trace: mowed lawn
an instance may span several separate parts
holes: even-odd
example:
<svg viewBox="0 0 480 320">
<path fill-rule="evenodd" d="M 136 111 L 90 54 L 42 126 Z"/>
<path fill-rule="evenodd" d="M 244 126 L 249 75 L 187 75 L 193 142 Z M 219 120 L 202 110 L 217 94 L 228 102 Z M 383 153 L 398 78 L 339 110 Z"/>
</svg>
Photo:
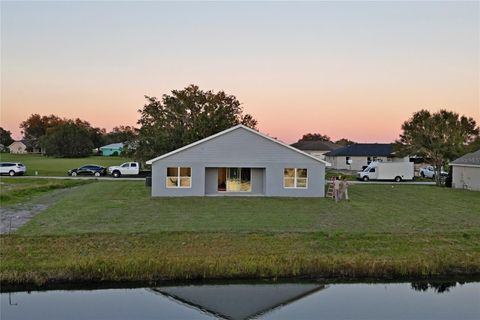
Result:
<svg viewBox="0 0 480 320">
<path fill-rule="evenodd" d="M 158 198 L 151 198 L 148 188 L 141 182 L 131 181 L 101 181 L 78 187 L 76 191 L 68 195 L 21 228 L 18 233 L 22 235 L 72 235 L 90 233 L 101 233 L 134 234 L 180 231 L 199 232 L 312 232 L 339 233 L 443 234 L 480 232 L 480 198 L 479 193 L 429 186 L 400 185 L 354 185 L 350 187 L 351 202 L 335 203 L 332 199 L 319 198 L 218 197 Z"/>
<path fill-rule="evenodd" d="M 34 176 L 36 171 L 41 176 L 66 176 L 69 169 L 76 168 L 88 164 L 97 164 L 106 167 L 115 165 L 119 165 L 130 160 L 128 158 L 120 157 L 113 157 L 93 156 L 82 158 L 58 158 L 48 157 L 36 154 L 20 154 L 0 153 L 0 161 L 5 162 L 21 162 L 27 167 L 27 171 L 26 175 Z"/>
</svg>

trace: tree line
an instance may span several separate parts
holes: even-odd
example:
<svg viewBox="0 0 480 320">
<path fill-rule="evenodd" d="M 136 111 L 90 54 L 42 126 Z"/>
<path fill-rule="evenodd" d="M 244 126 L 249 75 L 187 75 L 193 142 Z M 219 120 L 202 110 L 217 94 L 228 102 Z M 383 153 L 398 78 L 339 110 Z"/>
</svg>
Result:
<svg viewBox="0 0 480 320">
<path fill-rule="evenodd" d="M 138 111 L 140 115 L 138 122 L 139 129 L 129 126 L 117 126 L 110 133 L 103 129 L 91 126 L 89 122 L 79 119 L 65 119 L 54 115 L 44 116 L 34 114 L 20 124 L 25 139 L 32 142 L 34 146 L 42 148 L 47 155 L 59 157 L 81 157 L 90 155 L 93 149 L 109 143 L 123 142 L 128 155 L 137 160 L 143 161 L 171 151 L 219 132 L 236 125 L 241 124 L 257 130 L 258 123 L 252 115 L 244 113 L 242 106 L 237 98 L 222 91 L 215 92 L 201 90 L 197 85 L 191 85 L 181 90 L 174 90 L 169 94 L 164 94 L 160 99 L 150 96 L 145 96 L 146 102 Z M 480 149 L 479 129 L 474 119 L 445 109 L 434 113 L 421 109 L 402 124 L 400 137 L 395 142 L 395 150 L 400 155 L 414 155 L 426 158 L 439 170 L 448 162 L 466 153 Z M 344 138 L 334 141 L 327 135 L 319 133 L 307 133 L 298 141 L 328 141 L 344 146 L 355 144 L 351 140 Z M 1 144 L 8 145 L 12 142 L 10 132 L 0 128 Z M 436 177 L 440 177 L 439 171 Z"/>
</svg>

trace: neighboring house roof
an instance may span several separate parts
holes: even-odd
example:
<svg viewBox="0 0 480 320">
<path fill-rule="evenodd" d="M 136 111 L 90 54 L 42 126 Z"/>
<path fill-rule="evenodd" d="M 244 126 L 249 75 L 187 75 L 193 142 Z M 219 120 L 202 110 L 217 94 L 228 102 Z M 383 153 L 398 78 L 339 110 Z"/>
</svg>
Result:
<svg viewBox="0 0 480 320">
<path fill-rule="evenodd" d="M 335 150 L 340 148 L 342 147 L 332 142 L 326 141 L 299 141 L 297 142 L 291 145 L 291 146 L 301 150 L 316 151 L 327 151 Z"/>
<path fill-rule="evenodd" d="M 240 124 L 230 128 L 213 135 L 190 144 L 155 158 L 147 161 L 146 164 L 151 164 L 159 160 L 163 159 L 180 152 L 200 144 L 211 140 L 235 130 L 242 129 L 246 130 L 264 138 L 270 141 L 280 145 L 303 155 L 318 162 L 325 164 L 326 166 L 330 166 L 331 164 L 307 153 L 297 149 L 291 146 L 280 141 L 270 137 L 246 126 Z"/>
<path fill-rule="evenodd" d="M 100 147 L 100 149 L 120 149 L 124 147 L 124 144 L 122 143 L 112 143 L 114 144 L 110 144 L 105 146 Z"/>
<path fill-rule="evenodd" d="M 249 284 L 219 285 L 182 286 L 174 287 L 162 287 L 150 289 L 155 293 L 158 293 L 185 305 L 207 313 L 221 319 L 242 320 L 255 318 L 270 311 L 297 301 L 302 298 L 326 288 L 323 284 L 267 284 L 253 285 Z"/>
<path fill-rule="evenodd" d="M 460 166 L 469 166 L 480 167 L 480 150 L 477 150 L 477 151 L 470 153 L 467 154 L 451 162 L 450 161 L 450 165 L 455 166 L 455 165 Z"/>
<path fill-rule="evenodd" d="M 10 147 L 15 144 L 18 143 L 16 144 L 20 143 L 24 145 L 26 148 L 27 146 L 27 144 L 22 140 L 17 140 L 19 141 L 15 141 L 11 144 L 8 146 Z"/>
<path fill-rule="evenodd" d="M 384 157 L 388 156 L 392 156 L 393 151 L 393 144 L 368 143 L 359 143 L 340 148 L 329 152 L 324 155 L 329 156 L 384 156 Z"/>
</svg>

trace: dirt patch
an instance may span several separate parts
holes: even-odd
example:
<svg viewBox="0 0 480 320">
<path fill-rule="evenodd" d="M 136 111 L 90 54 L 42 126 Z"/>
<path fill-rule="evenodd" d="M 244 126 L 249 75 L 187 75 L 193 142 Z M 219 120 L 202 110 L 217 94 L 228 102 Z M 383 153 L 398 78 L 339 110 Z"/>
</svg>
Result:
<svg viewBox="0 0 480 320">
<path fill-rule="evenodd" d="M 56 190 L 35 198 L 28 202 L 0 208 L 0 234 L 12 233 L 22 226 L 36 215 L 49 207 L 68 192 L 71 192 L 73 188 L 65 189 Z"/>
</svg>

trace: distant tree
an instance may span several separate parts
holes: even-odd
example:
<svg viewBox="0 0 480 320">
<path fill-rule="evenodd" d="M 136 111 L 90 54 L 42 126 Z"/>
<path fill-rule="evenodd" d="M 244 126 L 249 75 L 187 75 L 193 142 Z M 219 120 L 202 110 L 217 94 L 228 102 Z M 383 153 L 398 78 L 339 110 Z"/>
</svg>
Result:
<svg viewBox="0 0 480 320">
<path fill-rule="evenodd" d="M 125 126 L 121 125 L 121 126 L 114 127 L 111 132 L 106 133 L 104 138 L 106 144 L 117 143 L 126 143 L 133 142 L 136 138 L 138 134 L 138 129 L 134 127 L 130 126 Z"/>
<path fill-rule="evenodd" d="M 83 157 L 88 156 L 92 153 L 93 145 L 90 137 L 90 133 L 86 127 L 72 120 L 68 120 L 61 124 L 49 129 L 46 134 L 40 137 L 39 142 L 40 146 L 45 150 L 46 155 L 58 157 Z"/>
<path fill-rule="evenodd" d="M 480 150 L 480 136 L 477 136 L 473 141 L 466 146 L 466 148 L 465 153 L 469 153 L 474 152 L 478 150 Z"/>
<path fill-rule="evenodd" d="M 24 138 L 28 140 L 38 140 L 41 136 L 45 135 L 48 129 L 55 127 L 65 122 L 66 120 L 59 117 L 55 115 L 43 116 L 37 114 L 33 114 L 26 120 L 20 123 L 20 127 L 22 131 Z"/>
<path fill-rule="evenodd" d="M 464 153 L 467 145 L 479 137 L 479 130 L 473 118 L 468 118 L 464 116 L 460 117 L 457 113 L 445 110 L 441 110 L 435 113 L 431 113 L 425 109 L 414 113 L 412 117 L 403 123 L 401 136 L 396 142 L 395 148 L 400 155 L 415 155 L 430 159 L 436 170 L 435 176 L 437 185 L 441 185 L 441 170 L 446 163 Z"/>
<path fill-rule="evenodd" d="M 350 140 L 345 138 L 343 138 L 334 142 L 336 143 L 334 144 L 337 144 L 341 146 L 347 146 L 355 144 L 356 142 Z"/>
<path fill-rule="evenodd" d="M 155 157 L 204 138 L 238 124 L 243 124 L 256 130 L 257 121 L 250 114 L 243 114 L 243 108 L 235 96 L 229 95 L 222 91 L 217 92 L 200 90 L 198 86 L 191 85 L 182 90 L 173 90 L 170 95 L 163 95 L 161 101 L 154 97 L 145 96 L 147 102 L 140 111 L 141 116 L 138 122 L 140 126 L 136 146 L 136 157 L 143 160 Z"/>
<path fill-rule="evenodd" d="M 11 136 L 11 132 L 1 127 L 0 128 L 0 144 L 5 145 L 3 146 L 7 147 L 14 142 L 14 141 Z"/>
<path fill-rule="evenodd" d="M 331 142 L 331 138 L 329 136 L 320 134 L 321 133 L 306 133 L 308 134 L 304 134 L 300 140 L 297 142 L 306 141 L 320 141 Z"/>
</svg>

